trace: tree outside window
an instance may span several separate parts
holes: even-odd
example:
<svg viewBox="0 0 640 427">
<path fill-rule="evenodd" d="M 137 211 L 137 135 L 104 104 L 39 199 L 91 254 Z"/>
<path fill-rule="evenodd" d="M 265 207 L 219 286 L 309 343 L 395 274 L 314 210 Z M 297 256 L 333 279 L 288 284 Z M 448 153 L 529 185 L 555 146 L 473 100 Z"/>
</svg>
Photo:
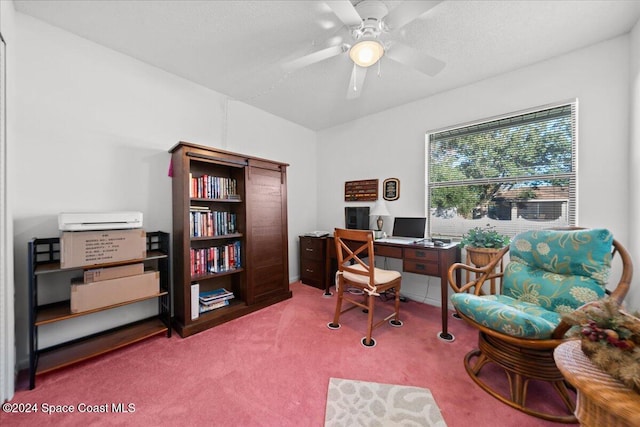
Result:
<svg viewBox="0 0 640 427">
<path fill-rule="evenodd" d="M 512 236 L 525 229 L 536 229 L 575 224 L 576 148 L 576 103 L 572 102 L 463 126 L 437 131 L 429 134 L 427 140 L 427 208 L 431 236 L 459 237 L 473 227 L 490 224 L 501 232 Z"/>
</svg>

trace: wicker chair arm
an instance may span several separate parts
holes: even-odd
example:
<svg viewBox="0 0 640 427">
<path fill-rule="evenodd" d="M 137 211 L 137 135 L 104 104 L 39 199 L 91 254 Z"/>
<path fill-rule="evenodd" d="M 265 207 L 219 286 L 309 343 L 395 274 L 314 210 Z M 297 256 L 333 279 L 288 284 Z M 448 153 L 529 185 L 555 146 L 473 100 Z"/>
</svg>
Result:
<svg viewBox="0 0 640 427">
<path fill-rule="evenodd" d="M 502 260 L 505 255 L 509 250 L 508 246 L 497 253 L 486 266 L 478 267 L 461 263 L 455 263 L 450 266 L 448 272 L 448 280 L 451 287 L 456 293 L 464 292 L 468 292 L 473 288 L 473 293 L 477 295 L 483 294 L 482 288 L 485 282 L 492 279 L 503 277 L 503 272 L 496 273 L 496 267 Z M 457 270 L 465 270 L 463 271 L 474 273 L 475 279 L 461 286 L 458 286 L 456 278 Z"/>
<path fill-rule="evenodd" d="M 626 248 L 620 244 L 617 240 L 614 239 L 613 244 L 614 248 L 613 255 L 617 254 L 620 258 L 622 263 L 622 274 L 615 289 L 609 293 L 608 291 L 610 297 L 615 300 L 618 304 L 622 304 L 630 288 L 633 274 L 633 263 L 630 255 Z"/>
<path fill-rule="evenodd" d="M 565 335 L 571 327 L 571 325 L 567 323 L 563 320 L 561 320 L 554 330 L 551 336 L 552 339 L 561 339 L 565 338 Z"/>
</svg>

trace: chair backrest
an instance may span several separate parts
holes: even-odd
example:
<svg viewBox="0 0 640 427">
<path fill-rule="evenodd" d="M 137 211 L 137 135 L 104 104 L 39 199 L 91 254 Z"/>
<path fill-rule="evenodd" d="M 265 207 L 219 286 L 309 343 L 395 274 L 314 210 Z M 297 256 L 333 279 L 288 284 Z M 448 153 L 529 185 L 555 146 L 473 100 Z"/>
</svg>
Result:
<svg viewBox="0 0 640 427">
<path fill-rule="evenodd" d="M 611 268 L 613 237 L 607 229 L 572 229 L 570 230 L 551 230 L 529 231 L 520 234 L 513 238 L 510 247 L 510 261 L 505 270 L 503 281 L 503 294 L 544 307 L 545 309 L 561 313 L 572 311 L 587 302 L 602 298 L 605 294 Z"/>
<path fill-rule="evenodd" d="M 358 275 L 368 279 L 367 282 L 370 288 L 374 288 L 375 278 L 375 264 L 374 247 L 373 243 L 374 237 L 373 231 L 369 230 L 364 230 L 344 229 L 336 228 L 334 231 L 334 238 L 336 249 L 336 255 L 339 271 L 342 273 L 346 272 Z M 368 263 L 362 260 L 368 256 Z"/>
</svg>

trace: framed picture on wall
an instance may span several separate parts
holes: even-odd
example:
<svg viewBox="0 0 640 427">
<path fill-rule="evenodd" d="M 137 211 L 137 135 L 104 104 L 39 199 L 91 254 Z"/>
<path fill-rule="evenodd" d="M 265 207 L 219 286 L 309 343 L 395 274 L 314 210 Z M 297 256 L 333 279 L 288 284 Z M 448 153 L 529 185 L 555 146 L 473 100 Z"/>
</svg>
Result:
<svg viewBox="0 0 640 427">
<path fill-rule="evenodd" d="M 378 191 L 379 179 L 371 179 L 369 180 L 349 181 L 345 182 L 345 201 L 374 201 L 378 199 Z"/>
<path fill-rule="evenodd" d="M 399 179 L 395 178 L 388 178 L 383 181 L 383 198 L 389 201 L 393 201 L 398 199 L 400 195 L 400 184 Z"/>
</svg>

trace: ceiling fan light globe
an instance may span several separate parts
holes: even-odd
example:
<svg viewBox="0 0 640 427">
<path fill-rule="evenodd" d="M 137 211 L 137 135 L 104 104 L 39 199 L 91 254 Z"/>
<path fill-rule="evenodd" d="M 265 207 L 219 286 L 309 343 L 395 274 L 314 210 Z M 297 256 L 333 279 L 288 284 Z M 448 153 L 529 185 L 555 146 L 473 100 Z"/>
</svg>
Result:
<svg viewBox="0 0 640 427">
<path fill-rule="evenodd" d="M 357 65 L 361 67 L 368 67 L 374 65 L 384 54 L 384 47 L 377 40 L 363 40 L 352 46 L 349 52 L 349 55 L 352 61 Z"/>
</svg>

